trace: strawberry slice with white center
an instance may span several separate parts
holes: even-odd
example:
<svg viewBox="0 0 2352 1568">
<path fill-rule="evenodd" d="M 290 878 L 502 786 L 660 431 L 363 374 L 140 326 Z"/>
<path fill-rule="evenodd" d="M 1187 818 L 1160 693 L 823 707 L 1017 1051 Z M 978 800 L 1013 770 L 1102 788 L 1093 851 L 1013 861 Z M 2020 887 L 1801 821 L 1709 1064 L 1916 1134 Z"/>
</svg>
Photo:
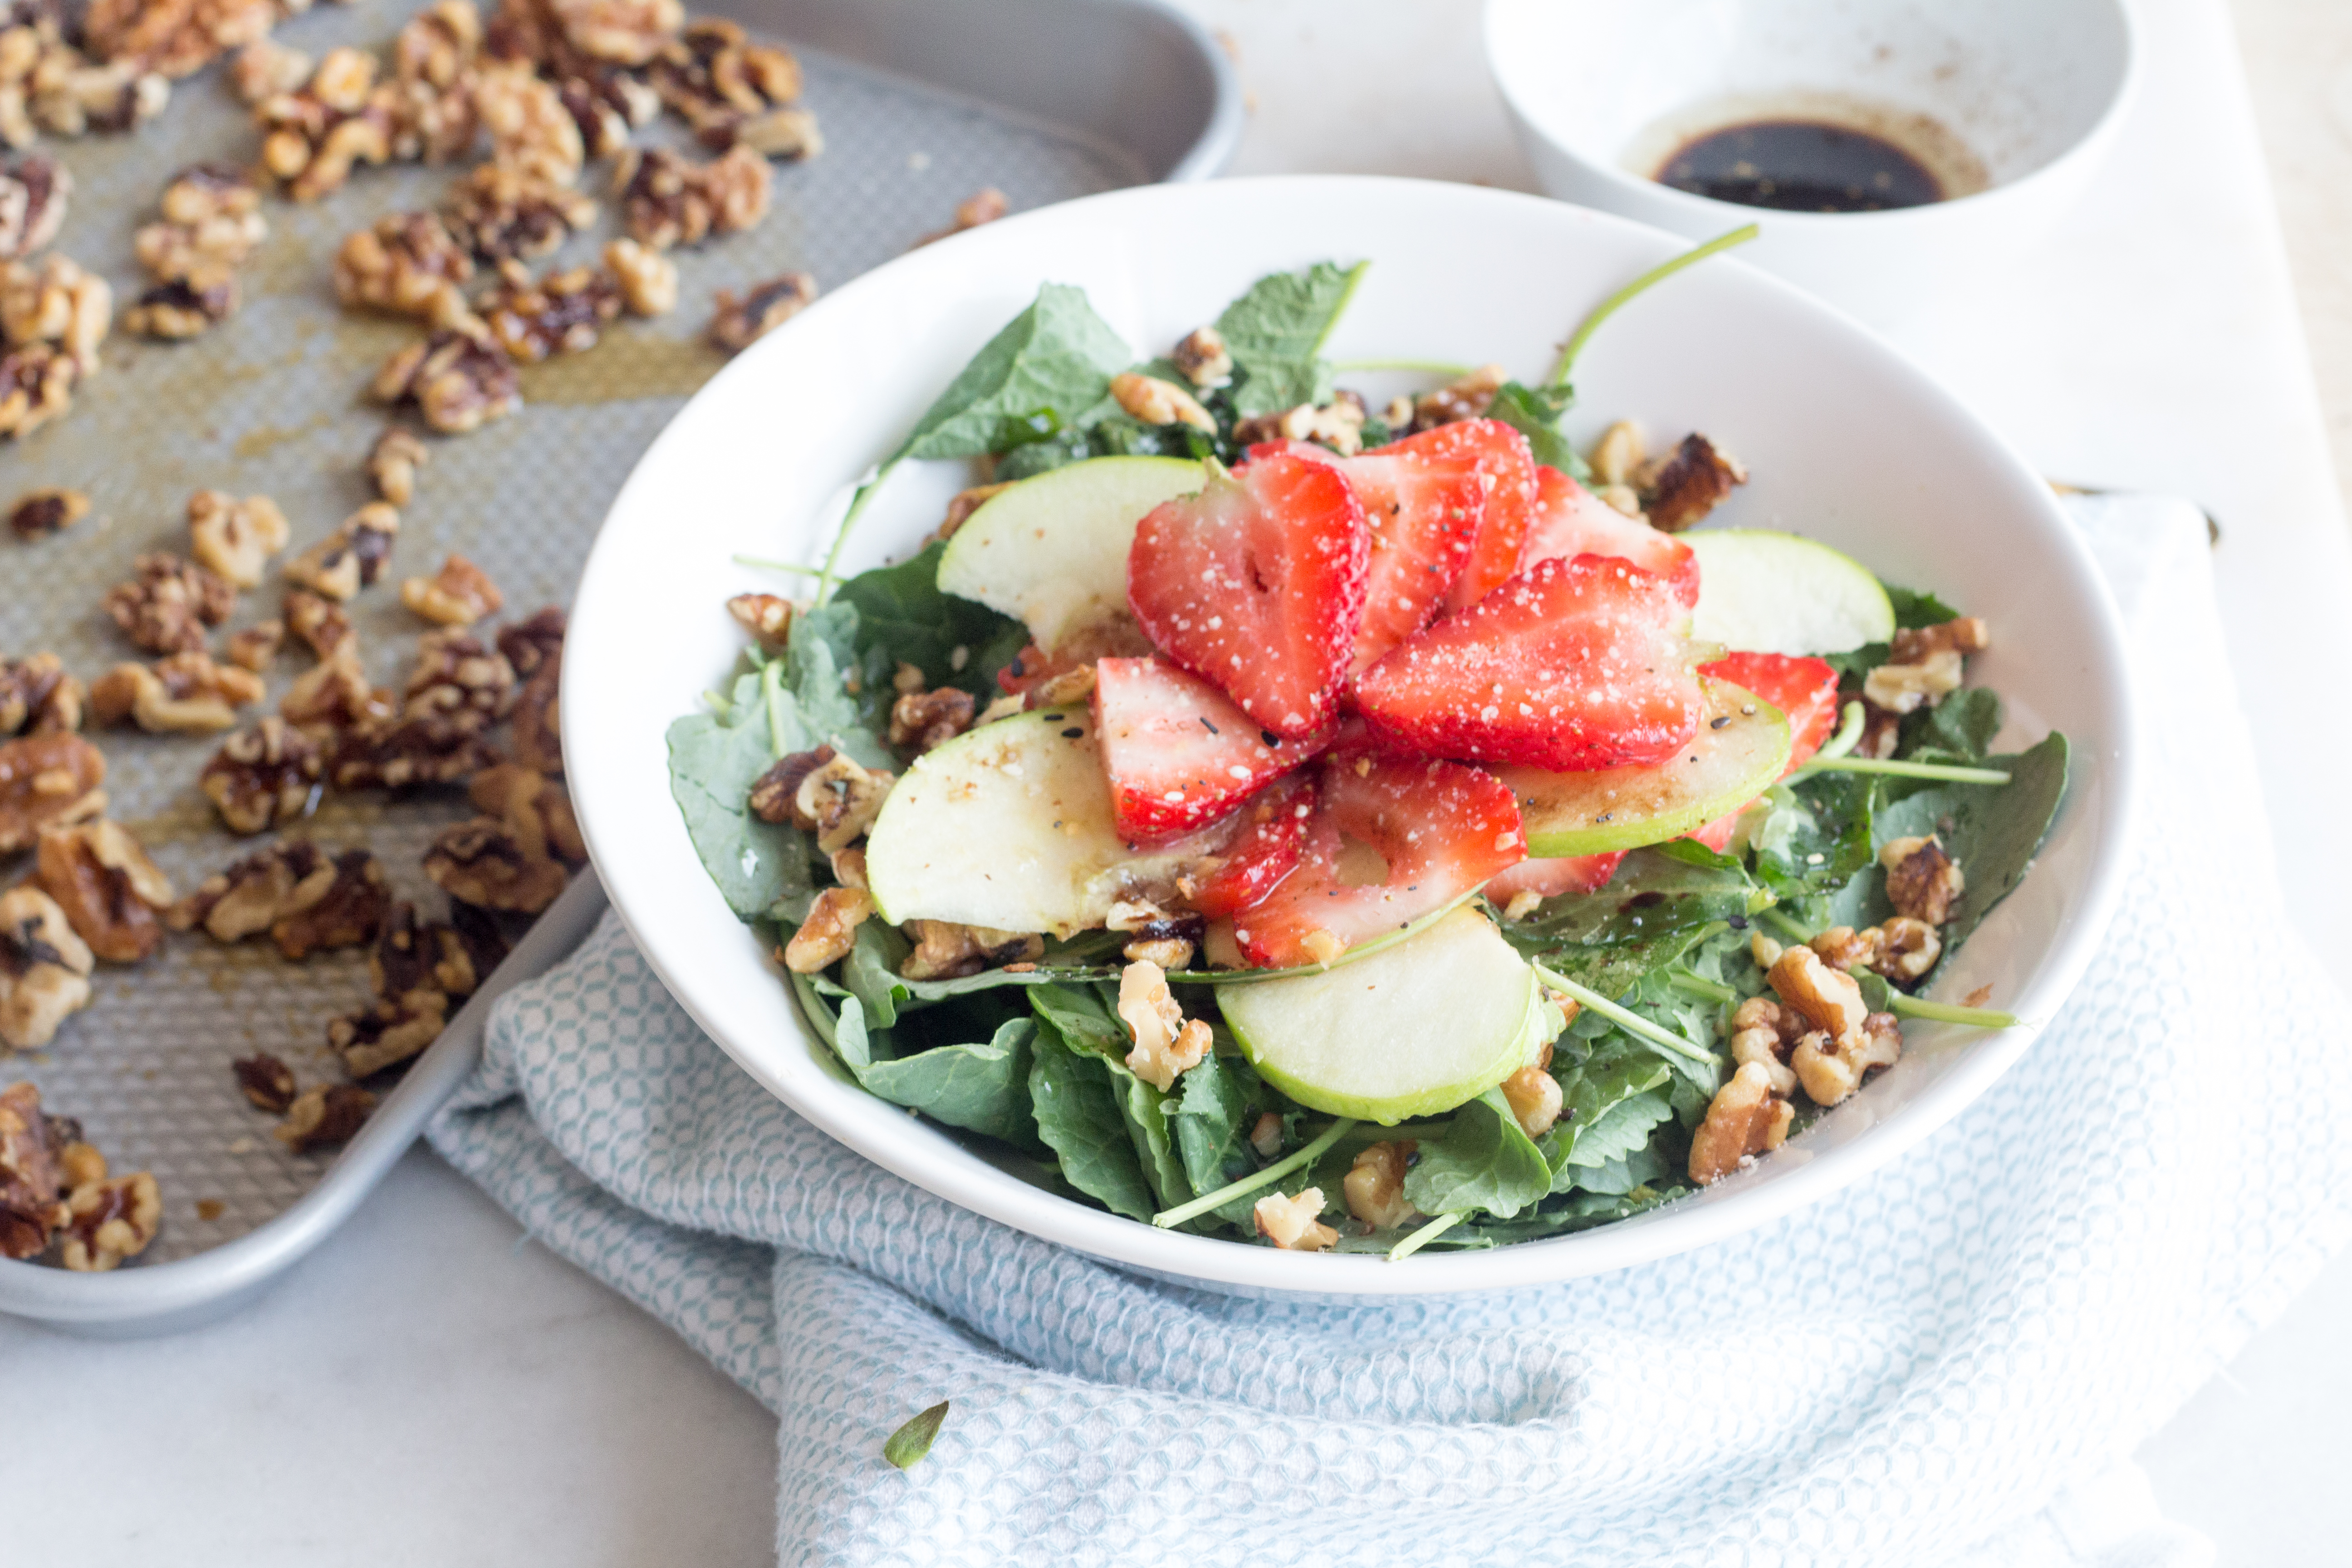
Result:
<svg viewBox="0 0 2352 1568">
<path fill-rule="evenodd" d="M 1623 850 L 1588 856 L 1529 858 L 1491 879 L 1483 889 L 1486 897 L 1508 910 L 1513 900 L 1522 894 L 1533 894 L 1538 900 L 1571 893 L 1585 894 L 1598 891 L 1608 883 L 1626 854 Z"/>
<path fill-rule="evenodd" d="M 1282 779 L 1255 798 L 1238 814 L 1233 837 L 1214 851 L 1220 865 L 1191 889 L 1183 902 L 1192 910 L 1211 920 L 1222 919 L 1264 900 L 1299 865 L 1306 825 L 1313 814 L 1316 797 L 1311 779 L 1294 774 Z"/>
<path fill-rule="evenodd" d="M 1122 839 L 1139 846 L 1163 843 L 1207 826 L 1227 815 L 1274 779 L 1309 760 L 1328 739 L 1328 731 L 1303 741 L 1286 741 L 1261 727 L 1215 688 L 1157 658 L 1107 658 L 1097 662 L 1093 701 L 1097 741 L 1110 786 L 1114 822 Z"/>
<path fill-rule="evenodd" d="M 1790 757 L 1781 776 L 1785 777 L 1812 757 L 1834 732 L 1839 715 L 1838 672 L 1823 659 L 1768 653 L 1736 652 L 1701 667 L 1702 674 L 1742 688 L 1780 708 L 1788 720 L 1791 742 Z M 1688 836 L 1721 854 L 1727 845 L 1740 814 L 1734 811 Z"/>
<path fill-rule="evenodd" d="M 1364 510 L 1370 537 L 1364 615 L 1357 631 L 1349 668 L 1358 671 L 1429 623 L 1471 559 L 1493 478 L 1475 446 L 1446 434 L 1455 426 L 1444 426 L 1347 458 L 1308 442 L 1266 443 L 1250 448 L 1253 460 L 1279 452 L 1329 465 L 1344 476 Z"/>
<path fill-rule="evenodd" d="M 1700 566 L 1696 553 L 1685 542 L 1617 510 L 1561 470 L 1546 466 L 1537 468 L 1538 498 L 1534 519 L 1522 545 L 1517 570 L 1524 572 L 1541 560 L 1591 554 L 1620 557 L 1667 581 L 1685 607 L 1696 607 L 1700 592 Z"/>
<path fill-rule="evenodd" d="M 1129 557 L 1129 604 L 1152 644 L 1173 661 L 1223 690 L 1255 723 L 1287 740 L 1306 739 L 1324 728 L 1334 713 L 1362 606 L 1370 542 L 1362 508 L 1344 479 L 1328 465 L 1276 453 L 1232 473 L 1213 472 L 1202 493 L 1164 502 L 1139 523 Z"/>
<path fill-rule="evenodd" d="M 1515 797 L 1491 774 L 1455 763 L 1389 758 L 1362 752 L 1328 758 L 1318 770 L 1316 810 L 1307 821 L 1299 864 L 1266 898 L 1234 915 L 1235 941 L 1250 962 L 1263 968 L 1332 962 L 1350 947 L 1395 931 L 1421 917 L 1439 910 L 1524 857 L 1525 841 Z"/>
<path fill-rule="evenodd" d="M 1466 610 L 1519 571 L 1525 540 L 1536 519 L 1538 496 L 1537 468 L 1525 437 L 1500 421 L 1479 419 L 1444 425 L 1411 439 L 1429 442 L 1432 458 L 1472 460 L 1481 477 L 1486 498 L 1469 560 L 1448 591 L 1442 610 L 1449 615 Z"/>
<path fill-rule="evenodd" d="M 1354 698 L 1373 733 L 1423 754 L 1573 772 L 1660 761 L 1696 732 L 1704 707 L 1693 646 L 1681 634 L 1689 616 L 1668 583 L 1620 559 L 1590 555 L 1541 561 L 1463 614 L 1442 620 L 1399 647 L 1358 677 Z"/>
</svg>

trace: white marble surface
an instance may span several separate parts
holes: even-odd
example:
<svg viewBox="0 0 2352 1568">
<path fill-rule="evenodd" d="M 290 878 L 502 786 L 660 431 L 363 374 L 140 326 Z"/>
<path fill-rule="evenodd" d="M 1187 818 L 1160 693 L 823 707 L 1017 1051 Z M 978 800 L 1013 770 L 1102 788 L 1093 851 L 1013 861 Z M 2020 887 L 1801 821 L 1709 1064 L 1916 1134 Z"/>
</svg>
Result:
<svg viewBox="0 0 2352 1568">
<path fill-rule="evenodd" d="M 542 1251 L 428 1153 L 412 1153 L 357 1219 L 269 1297 L 240 1318 L 168 1341 L 105 1344 L 0 1323 L 0 1368 L 13 1409 L 41 1413 L 37 1436 L 9 1447 L 7 1563 L 751 1563 L 769 1558 L 775 1450 L 765 1413 L 629 1306 Z M 2344 978 L 2352 947 L 2341 836 L 2306 835 L 2352 743 L 2312 719 L 2304 692 L 2352 579 L 2352 563 L 2253 123 L 2221 0 L 2146 0 L 2152 88 L 2104 189 L 2047 250 L 1903 341 L 2049 471 L 2080 482 L 2181 490 L 2210 506 L 2229 531 L 2217 560 L 2239 677 L 2247 690 L 2291 900 Z M 1528 177 L 1486 83 L 1468 0 L 1184 0 L 1235 39 L 1257 106 L 1235 173 L 1322 169 L 1398 173 L 1523 186 Z M 2352 1353 L 2336 1327 L 2352 1312 L 2352 1260 L 2341 1260 L 2139 1454 L 2167 1510 L 2214 1536 L 2225 1564 L 2330 1561 L 2341 1552 L 2325 1506 L 2352 1438 Z"/>
</svg>

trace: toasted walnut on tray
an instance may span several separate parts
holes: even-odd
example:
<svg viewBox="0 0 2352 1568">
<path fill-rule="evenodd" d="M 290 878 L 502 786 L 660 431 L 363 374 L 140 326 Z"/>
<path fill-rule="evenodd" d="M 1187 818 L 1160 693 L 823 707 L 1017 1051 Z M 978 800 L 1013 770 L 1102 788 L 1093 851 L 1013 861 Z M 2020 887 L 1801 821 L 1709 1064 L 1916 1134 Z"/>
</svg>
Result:
<svg viewBox="0 0 2352 1568">
<path fill-rule="evenodd" d="M 688 123 L 705 146 L 722 151 L 740 144 L 764 156 L 806 159 L 822 152 L 822 140 L 814 113 L 793 106 L 802 94 L 803 78 L 797 60 L 783 48 L 750 42 L 740 26 L 719 18 L 703 18 L 688 26 L 681 38 L 665 47 L 652 64 L 650 79 L 662 101 Z"/>
<path fill-rule="evenodd" d="M 562 183 L 488 163 L 478 166 L 453 189 L 441 212 L 451 236 L 478 260 L 492 263 L 513 258 L 534 258 L 555 249 L 572 233 L 593 224 L 597 211 L 595 202 Z"/>
<path fill-rule="evenodd" d="M 284 569 L 287 579 L 330 599 L 343 602 L 379 580 L 393 551 L 399 531 L 399 516 L 394 508 L 379 501 L 362 506 L 325 540 L 288 563 Z"/>
<path fill-rule="evenodd" d="M 524 176 L 559 185 L 570 185 L 578 179 L 586 157 L 580 130 L 554 85 L 540 78 L 526 65 L 492 64 L 481 70 L 476 80 L 473 103 L 492 144 L 491 162 L 499 167 Z"/>
<path fill-rule="evenodd" d="M 440 330 L 425 342 L 398 352 L 379 373 L 371 390 L 378 400 L 396 407 L 415 405 L 431 427 L 446 434 L 462 434 L 515 412 L 522 405 L 514 362 L 492 339 L 462 330 Z"/>
<path fill-rule="evenodd" d="M 656 249 L 698 245 L 710 237 L 750 229 L 766 216 L 772 181 L 767 162 L 747 148 L 739 147 L 699 165 L 667 150 L 629 151 L 615 164 L 613 187 L 621 204 L 624 226 L 629 237 Z"/>
<path fill-rule="evenodd" d="M 81 727 L 85 698 L 81 683 L 64 669 L 61 660 L 53 653 L 43 652 L 20 659 L 0 660 L 0 742 L 22 734 L 42 735 L 77 731 Z"/>
<path fill-rule="evenodd" d="M 430 452 L 422 440 L 407 428 L 395 425 L 387 426 L 372 447 L 366 464 L 366 471 L 380 498 L 395 508 L 405 507 L 413 500 L 415 472 L 430 461 Z"/>
<path fill-rule="evenodd" d="M 369 959 L 375 1000 L 361 1010 L 331 1022 L 328 1041 L 352 1078 L 365 1078 L 414 1058 L 436 1038 L 459 1004 L 505 955 L 505 942 L 486 913 L 463 904 L 454 905 L 452 922 L 421 923 L 412 904 L 401 903 L 387 916 Z"/>
<path fill-rule="evenodd" d="M 728 354 L 739 353 L 806 308 L 818 295 L 814 277 L 805 272 L 788 273 L 751 286 L 740 299 L 729 289 L 717 290 L 714 314 L 707 331 L 710 342 Z"/>
<path fill-rule="evenodd" d="M 69 410 L 74 387 L 99 369 L 97 352 L 111 327 L 112 294 L 108 283 L 54 252 L 37 268 L 26 262 L 0 263 L 0 338 L 5 338 L 5 353 L 0 353 L 0 437 L 26 434 Z"/>
<path fill-rule="evenodd" d="M 165 912 L 166 922 L 176 931 L 202 930 L 219 942 L 233 942 L 267 931 L 288 959 L 298 960 L 315 951 L 363 945 L 373 941 L 391 901 L 384 874 L 373 854 L 364 849 L 349 850 L 331 859 L 313 844 L 298 840 L 276 845 L 238 861 L 210 877 Z"/>
<path fill-rule="evenodd" d="M 611 273 L 584 266 L 551 272 L 535 281 L 519 261 L 500 263 L 499 284 L 479 300 L 477 307 L 492 337 L 518 363 L 534 363 L 558 353 L 582 352 L 595 345 L 603 327 L 619 316 L 624 302 L 621 284 Z"/>
<path fill-rule="evenodd" d="M 45 155 L 32 154 L 0 159 L 0 260 L 16 261 L 47 247 L 62 228 L 73 181 L 65 167 Z"/>
<path fill-rule="evenodd" d="M 218 665 L 205 652 L 189 650 L 147 664 L 119 664 L 91 685 L 89 702 L 90 721 L 103 728 L 129 721 L 150 732 L 205 732 L 233 728 L 237 709 L 260 701 L 266 690 L 262 679 L 243 668 Z"/>
<path fill-rule="evenodd" d="M 35 878 L 97 958 L 110 963 L 132 964 L 151 955 L 163 942 L 158 914 L 174 902 L 169 882 L 129 830 L 113 821 L 100 819 L 87 824 L 46 828 L 39 837 Z"/>
<path fill-rule="evenodd" d="M 37 733 L 0 742 L 0 857 L 32 848 L 44 827 L 85 821 L 102 815 L 108 803 L 101 786 L 107 772 L 103 754 L 76 733 Z"/>
<path fill-rule="evenodd" d="M 392 153 L 393 116 L 389 98 L 376 93 L 377 63 L 373 56 L 355 48 L 336 48 L 323 57 L 308 82 L 298 91 L 275 95 L 257 104 L 254 116 L 263 133 L 260 164 L 297 202 L 315 202 L 342 186 L 357 165 L 385 163 Z"/>
<path fill-rule="evenodd" d="M 220 490 L 204 489 L 191 496 L 186 510 L 193 554 L 201 566 L 236 589 L 258 586 L 269 557 L 286 546 L 291 532 L 288 520 L 272 498 L 259 494 L 241 500 Z"/>
<path fill-rule="evenodd" d="M 44 1112 L 37 1087 L 21 1081 L 0 1090 L 0 1257 L 22 1261 L 38 1258 L 62 1240 L 58 1260 L 71 1270 L 107 1270 L 144 1250 L 161 1227 L 162 1206 L 158 1186 L 149 1172 L 110 1178 L 106 1159 L 81 1138 L 76 1122 Z"/>
<path fill-rule="evenodd" d="M 421 618 L 442 626 L 463 627 L 496 612 L 503 604 L 503 595 L 484 572 L 463 556 L 453 554 L 446 558 L 438 572 L 431 578 L 409 578 L 402 584 L 403 605 Z"/>
<path fill-rule="evenodd" d="M 474 100 L 474 85 L 484 32 L 478 12 L 467 0 L 441 0 L 404 23 L 394 45 L 394 79 L 389 90 L 393 121 L 393 155 L 397 159 L 436 164 L 455 160 L 470 152 L 478 138 L 479 113 Z"/>
<path fill-rule="evenodd" d="M 537 913 L 551 903 L 566 883 L 566 866 L 583 863 L 587 856 L 562 785 L 514 764 L 500 764 L 476 774 L 469 793 L 477 809 L 486 814 L 443 831 L 424 860 L 427 875 L 454 899 L 486 909 Z"/>
<path fill-rule="evenodd" d="M 0 141 L 18 149 L 31 145 L 41 132 L 69 138 L 94 132 L 121 132 L 158 116 L 170 100 L 170 80 L 133 60 L 100 61 L 64 39 L 58 16 L 48 7 L 18 5 L 0 16 L 8 25 L 0 29 Z"/>
<path fill-rule="evenodd" d="M 565 618 L 560 608 L 551 606 L 515 625 L 500 629 L 496 641 L 523 681 L 510 714 L 510 748 L 516 763 L 551 777 L 563 773 L 559 702 Z"/>
<path fill-rule="evenodd" d="M 272 1134 L 295 1152 L 306 1153 L 342 1144 L 357 1134 L 374 1107 L 376 1099 L 371 1092 L 352 1085 L 316 1086 L 303 1092 L 289 1105 L 284 1120 Z"/>
<path fill-rule="evenodd" d="M 202 771 L 198 784 L 231 832 L 249 836 L 303 816 L 310 809 L 323 777 L 324 759 L 319 742 L 278 716 L 265 717 L 255 727 L 232 735 Z"/>
<path fill-rule="evenodd" d="M 474 274 L 473 260 L 438 217 L 429 214 L 394 214 L 345 237 L 335 257 L 332 271 L 339 300 L 347 307 L 370 309 L 420 319 L 436 327 L 454 327 L 471 320 L 471 312 L 459 286 Z"/>
<path fill-rule="evenodd" d="M 29 541 L 53 535 L 80 521 L 92 510 L 89 496 L 74 489 L 51 488 L 29 491 L 16 500 L 7 517 L 12 530 L 19 538 Z"/>
<path fill-rule="evenodd" d="M 110 590 L 103 603 L 109 616 L 133 644 L 145 651 L 164 654 L 204 649 L 208 644 L 208 629 L 226 620 L 235 608 L 235 587 L 216 573 L 163 551 L 141 553 L 133 562 L 134 577 Z"/>
<path fill-rule="evenodd" d="M 134 237 L 134 250 L 142 265 L 158 280 L 168 281 L 242 266 L 267 236 L 267 224 L 259 210 L 259 190 L 242 171 L 218 164 L 197 164 L 180 171 L 167 186 L 160 202 L 160 221 L 141 227 Z"/>
<path fill-rule="evenodd" d="M 0 1045 L 17 1050 L 36 1049 L 49 1045 L 65 1018 L 87 1005 L 91 995 L 88 977 L 95 964 L 93 955 L 58 903 L 41 888 L 26 882 L 0 894 Z"/>
<path fill-rule="evenodd" d="M 98 58 L 111 62 L 133 62 L 172 79 L 188 77 L 219 56 L 266 37 L 280 14 L 273 0 L 91 0 L 82 23 L 88 48 Z"/>
</svg>

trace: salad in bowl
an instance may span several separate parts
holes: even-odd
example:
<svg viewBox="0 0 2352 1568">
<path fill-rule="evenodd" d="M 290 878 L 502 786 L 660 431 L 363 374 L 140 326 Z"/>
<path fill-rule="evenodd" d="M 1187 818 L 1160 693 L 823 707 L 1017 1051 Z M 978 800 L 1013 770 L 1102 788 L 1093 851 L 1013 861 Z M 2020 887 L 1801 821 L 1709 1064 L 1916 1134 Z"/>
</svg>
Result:
<svg viewBox="0 0 2352 1568">
<path fill-rule="evenodd" d="M 1483 365 L 1328 360 L 1324 350 L 1372 260 L 1275 271 L 1172 344 L 1130 345 L 1076 288 L 1048 283 L 959 374 L 856 493 L 825 562 L 725 602 L 746 639 L 739 670 L 667 731 L 670 790 L 696 854 L 843 1077 L 1032 1182 L 1135 1223 L 1286 1251 L 1414 1256 L 1552 1237 L 1647 1214 L 1753 1167 L 1881 1073 L 1902 1073 L 1906 1026 L 2012 1027 L 1987 986 L 1956 1003 L 1922 995 L 2031 866 L 2068 792 L 2067 737 L 2002 752 L 2003 699 L 1968 675 L 2001 627 L 1814 540 L 1772 528 L 1702 526 L 1749 480 L 1730 429 L 1677 433 L 1653 456 L 1630 418 L 1580 451 L 1561 427 L 1579 353 L 1615 308 L 1719 245 L 1638 278 L 1592 312 L 1538 384 Z M 949 458 L 979 467 L 918 550 L 856 574 L 838 567 L 869 503 L 904 463 Z"/>
</svg>

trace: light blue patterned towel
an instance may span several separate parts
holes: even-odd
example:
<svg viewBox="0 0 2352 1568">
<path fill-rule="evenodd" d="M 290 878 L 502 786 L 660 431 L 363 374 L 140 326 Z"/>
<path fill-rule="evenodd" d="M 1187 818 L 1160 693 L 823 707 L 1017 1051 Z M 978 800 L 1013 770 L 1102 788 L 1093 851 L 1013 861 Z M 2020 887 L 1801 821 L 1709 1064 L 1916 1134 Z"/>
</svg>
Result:
<svg viewBox="0 0 2352 1568">
<path fill-rule="evenodd" d="M 687 1019 L 610 917 L 572 961 L 500 1005 L 480 1075 L 432 1131 L 434 1143 L 556 1249 L 666 1320 L 781 1418 L 778 1551 L 784 1563 L 1457 1564 L 1497 1563 L 1824 1564 L 2190 1564 L 2210 1560 L 2199 1537 L 2161 1524 L 2126 1457 L 2352 1234 L 2352 1054 L 2342 1049 L 2342 1004 L 2284 921 L 2252 805 L 2260 797 L 2222 658 L 2200 518 L 2184 506 L 2140 501 L 2079 510 L 2135 629 L 2153 718 L 2145 854 L 2111 939 L 2063 1020 L 1966 1116 L 1876 1175 L 1797 1215 L 1704 1251 L 1617 1275 L 1501 1298 L 1340 1310 L 1192 1293 L 1134 1279 L 961 1211 L 843 1150 L 758 1089 Z M 954 1410 L 930 1458 L 903 1476 L 878 1457 L 889 1430 L 943 1396 Z"/>
</svg>

